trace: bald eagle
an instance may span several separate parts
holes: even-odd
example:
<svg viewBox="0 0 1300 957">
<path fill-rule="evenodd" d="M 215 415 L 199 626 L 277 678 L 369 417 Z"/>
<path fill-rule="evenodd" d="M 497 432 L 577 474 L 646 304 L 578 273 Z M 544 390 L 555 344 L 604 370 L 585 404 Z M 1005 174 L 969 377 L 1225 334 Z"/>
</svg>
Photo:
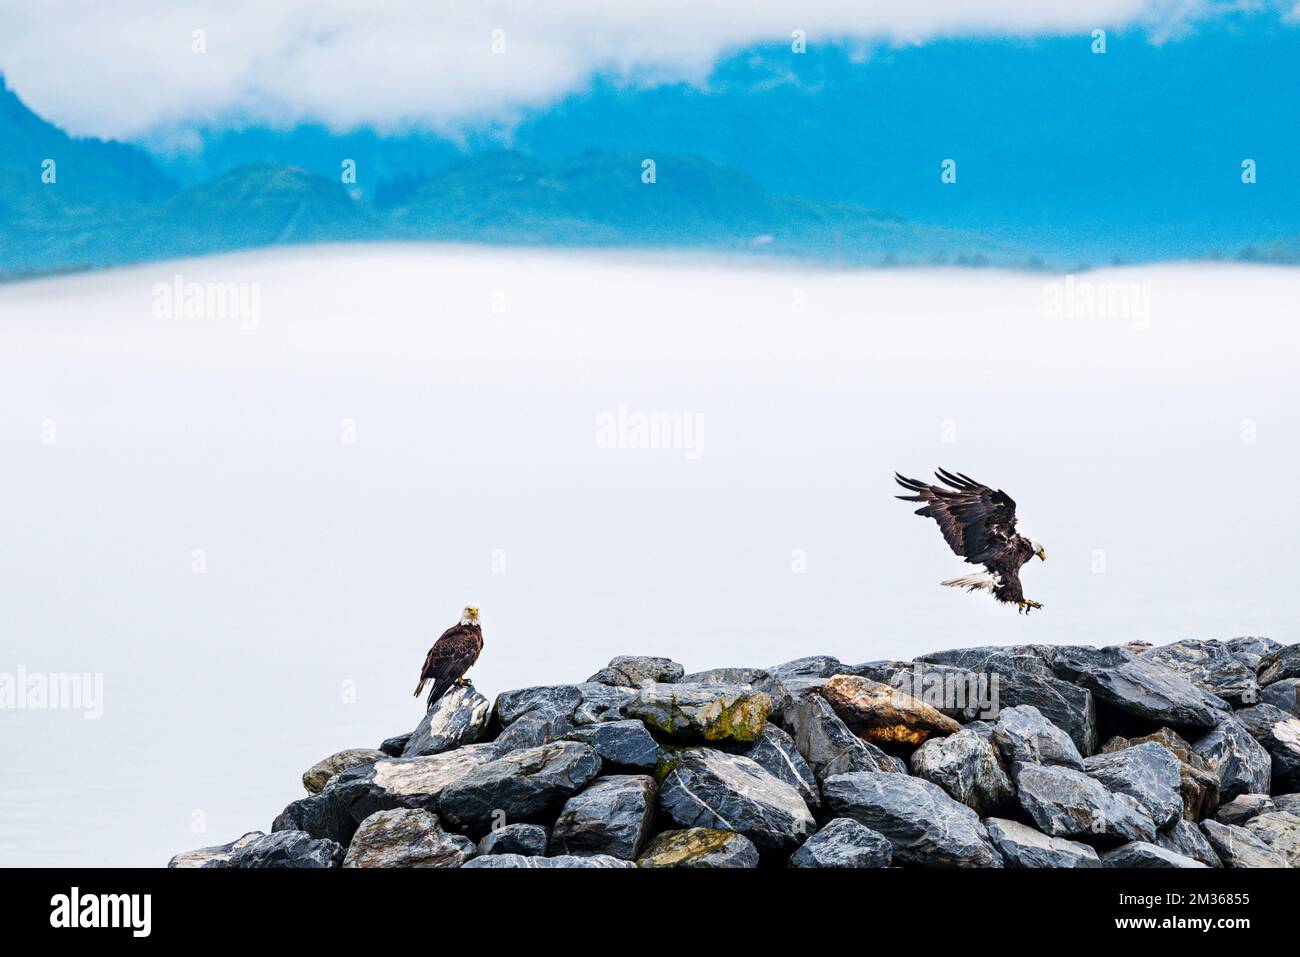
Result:
<svg viewBox="0 0 1300 957">
<path fill-rule="evenodd" d="M 1023 614 L 1044 606 L 1024 597 L 1019 576 L 1020 567 L 1035 555 L 1045 561 L 1045 550 L 1042 545 L 1016 533 L 1015 503 L 1004 491 L 992 489 L 960 473 L 951 473 L 941 469 L 935 474 L 948 488 L 931 485 L 895 474 L 896 482 L 917 495 L 897 496 L 901 500 L 925 503 L 914 514 L 935 519 L 949 547 L 968 563 L 985 565 L 986 573 L 968 575 L 943 581 L 941 585 L 990 591 L 998 602 L 1015 604 Z"/>
<path fill-rule="evenodd" d="M 478 607 L 468 606 L 463 609 L 460 622 L 443 633 L 430 649 L 425 659 L 414 695 L 418 698 L 427 682 L 432 681 L 433 685 L 428 696 L 426 710 L 430 710 L 437 701 L 454 684 L 460 683 L 463 676 L 476 661 L 483 647 L 483 639 L 478 617 Z"/>
</svg>

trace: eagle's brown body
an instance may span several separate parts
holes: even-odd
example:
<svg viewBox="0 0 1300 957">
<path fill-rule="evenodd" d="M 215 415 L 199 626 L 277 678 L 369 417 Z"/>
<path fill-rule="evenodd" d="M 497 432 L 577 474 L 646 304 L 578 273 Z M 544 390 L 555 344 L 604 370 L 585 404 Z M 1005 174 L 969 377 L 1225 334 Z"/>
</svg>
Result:
<svg viewBox="0 0 1300 957">
<path fill-rule="evenodd" d="M 427 682 L 433 682 L 427 701 L 427 709 L 431 709 L 438 699 L 472 667 L 482 651 L 483 639 L 480 624 L 463 622 L 446 630 L 430 649 L 425 659 L 414 695 L 418 697 Z"/>
</svg>

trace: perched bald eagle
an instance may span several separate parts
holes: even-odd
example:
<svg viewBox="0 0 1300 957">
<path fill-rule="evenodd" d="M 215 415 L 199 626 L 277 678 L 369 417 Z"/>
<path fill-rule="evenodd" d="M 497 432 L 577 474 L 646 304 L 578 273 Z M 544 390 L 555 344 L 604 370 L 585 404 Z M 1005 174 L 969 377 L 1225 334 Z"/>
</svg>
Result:
<svg viewBox="0 0 1300 957">
<path fill-rule="evenodd" d="M 917 495 L 896 496 L 902 500 L 925 503 L 914 514 L 935 519 L 950 549 L 969 563 L 985 565 L 987 571 L 943 581 L 941 585 L 990 591 L 999 602 L 1016 604 L 1022 613 L 1044 606 L 1024 597 L 1019 576 L 1020 567 L 1035 555 L 1045 561 L 1045 549 L 1038 543 L 1016 533 L 1015 503 L 1004 491 L 992 489 L 960 473 L 951 473 L 941 469 L 935 475 L 949 487 L 934 486 L 895 474 L 896 482 Z"/>
<path fill-rule="evenodd" d="M 468 606 L 463 609 L 460 622 L 443 633 L 429 651 L 425 659 L 414 695 L 418 698 L 427 682 L 433 682 L 427 701 L 426 711 L 431 709 L 438 699 L 454 684 L 460 683 L 463 676 L 476 661 L 483 647 L 483 639 L 478 617 L 478 607 Z"/>
</svg>

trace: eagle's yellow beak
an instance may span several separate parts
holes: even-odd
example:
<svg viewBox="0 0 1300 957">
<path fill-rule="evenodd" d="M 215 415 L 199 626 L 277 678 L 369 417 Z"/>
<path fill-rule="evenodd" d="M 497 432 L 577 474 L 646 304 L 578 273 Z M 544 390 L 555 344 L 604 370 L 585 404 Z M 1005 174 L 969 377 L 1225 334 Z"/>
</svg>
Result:
<svg viewBox="0 0 1300 957">
<path fill-rule="evenodd" d="M 1046 560 L 1046 553 L 1044 548 L 1040 548 L 1036 553 L 1037 557 L 1044 561 Z"/>
<path fill-rule="evenodd" d="M 471 615 L 477 617 L 479 613 L 479 609 L 476 607 L 471 607 L 468 609 Z"/>
</svg>

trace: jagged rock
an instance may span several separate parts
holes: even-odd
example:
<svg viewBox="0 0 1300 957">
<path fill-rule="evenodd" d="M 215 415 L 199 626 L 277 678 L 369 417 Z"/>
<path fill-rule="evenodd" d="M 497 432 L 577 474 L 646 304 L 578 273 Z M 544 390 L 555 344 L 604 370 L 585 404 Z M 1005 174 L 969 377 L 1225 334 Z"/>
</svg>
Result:
<svg viewBox="0 0 1300 957">
<path fill-rule="evenodd" d="M 447 787 L 477 767 L 498 757 L 498 752 L 491 743 L 467 746 L 437 755 L 411 758 L 392 758 L 348 770 L 338 775 L 329 790 L 341 808 L 357 823 L 378 811 L 403 807 L 422 808 L 436 813 L 441 795 Z"/>
<path fill-rule="evenodd" d="M 976 811 L 983 818 L 1015 798 L 1015 788 L 1003 767 L 995 748 L 975 731 L 963 730 L 953 735 L 928 740 L 910 756 L 911 773 L 942 787 L 950 796 Z"/>
<path fill-rule="evenodd" d="M 635 688 L 657 683 L 673 683 L 681 680 L 684 674 L 684 667 L 668 658 L 639 656 L 617 656 L 603 669 L 590 677 L 587 681 L 610 685 Z"/>
<path fill-rule="evenodd" d="M 1169 728 L 1161 728 L 1152 734 L 1130 739 L 1119 737 L 1110 738 L 1102 748 L 1102 753 L 1110 753 L 1150 742 L 1159 744 L 1172 753 L 1180 761 L 1180 794 L 1183 800 L 1183 817 L 1193 822 L 1213 814 L 1220 801 L 1220 787 L 1217 773 L 1211 770 L 1206 760 L 1193 750 L 1191 744 Z"/>
<path fill-rule="evenodd" d="M 1194 742 L 1193 750 L 1205 760 L 1208 769 L 1219 777 L 1220 801 L 1226 801 L 1244 793 L 1269 793 L 1271 789 L 1272 765 L 1270 755 L 1251 735 L 1244 725 L 1234 717 L 1226 717 L 1216 727 Z"/>
<path fill-rule="evenodd" d="M 958 723 L 924 702 L 886 684 L 864 677 L 849 675 L 836 675 L 820 688 L 819 693 L 854 734 L 874 744 L 918 745 L 933 736 L 952 734 L 960 730 Z"/>
<path fill-rule="evenodd" d="M 814 773 L 798 749 L 793 738 L 788 733 L 770 723 L 765 728 L 762 736 L 755 742 L 735 752 L 754 761 L 774 776 L 795 788 L 811 810 L 817 810 L 821 804 L 820 790 Z"/>
<path fill-rule="evenodd" d="M 573 728 L 563 735 L 564 739 L 582 742 L 594 748 L 602 760 L 603 767 L 607 770 L 619 770 L 653 771 L 659 761 L 660 747 L 640 720 L 628 719 Z"/>
<path fill-rule="evenodd" d="M 799 676 L 829 678 L 834 675 L 845 673 L 846 667 L 840 660 L 832 656 L 819 655 L 803 657 L 764 669 L 771 677 L 786 677 Z"/>
<path fill-rule="evenodd" d="M 1051 723 L 1033 705 L 1002 709 L 994 726 L 993 738 L 1006 763 L 1056 764 L 1082 770 L 1085 762 L 1073 741 L 1065 732 Z"/>
<path fill-rule="evenodd" d="M 750 759 L 705 748 L 696 748 L 682 752 L 670 774 L 665 778 L 659 794 L 659 805 L 664 814 L 681 827 L 703 827 L 737 831 L 752 840 L 760 849 L 777 851 L 794 849 L 815 827 L 815 820 L 796 789 L 768 772 Z"/>
<path fill-rule="evenodd" d="M 336 867 L 340 865 L 344 857 L 344 848 L 339 844 L 330 840 L 313 838 L 305 832 L 286 830 L 262 836 L 236 849 L 230 857 L 229 866 L 235 868 L 310 868 L 314 869 Z"/>
<path fill-rule="evenodd" d="M 803 844 L 790 858 L 788 866 L 797 868 L 888 868 L 892 858 L 892 846 L 887 838 L 850 818 L 835 818 L 827 823 Z"/>
<path fill-rule="evenodd" d="M 886 754 L 881 749 L 855 736 L 833 710 L 826 700 L 818 696 L 811 696 L 802 700 L 790 714 L 790 724 L 796 746 L 811 768 L 817 780 L 823 783 L 831 776 L 858 771 L 876 771 L 906 773 L 906 766 L 898 759 Z"/>
<path fill-rule="evenodd" d="M 1181 793 L 1180 763 L 1175 755 L 1163 746 L 1154 742 L 1147 742 L 1120 751 L 1092 756 L 1085 760 L 1085 770 L 1088 775 L 1099 781 L 1110 791 L 1129 795 L 1139 803 L 1159 828 L 1165 827 L 1181 816 L 1184 808 Z"/>
<path fill-rule="evenodd" d="M 1236 711 L 1234 717 L 1269 754 L 1271 759 L 1272 788 L 1283 791 L 1300 790 L 1300 718 L 1273 706 L 1265 704 Z"/>
<path fill-rule="evenodd" d="M 1021 805 L 1043 832 L 1051 836 L 1113 841 L 1152 841 L 1157 829 L 1149 814 L 1130 795 L 1113 793 L 1098 781 L 1081 771 L 1058 765 L 1018 764 L 1011 768 Z"/>
<path fill-rule="evenodd" d="M 1300 678 L 1300 643 L 1281 647 L 1262 656 L 1258 668 L 1258 682 L 1262 687 L 1287 678 Z"/>
<path fill-rule="evenodd" d="M 1292 868 L 1300 867 L 1300 815 L 1281 810 L 1274 810 L 1262 813 L 1250 819 L 1245 825 L 1246 829 L 1252 832 L 1271 848 L 1284 856 Z"/>
<path fill-rule="evenodd" d="M 968 807 L 952 799 L 937 785 L 908 775 L 877 772 L 855 772 L 831 777 L 824 782 L 823 793 L 827 804 L 837 816 L 849 817 L 886 837 L 891 843 L 894 860 L 918 866 L 939 867 L 1002 867 L 1002 861 L 978 815 Z"/>
<path fill-rule="evenodd" d="M 1102 866 L 1108 868 L 1205 868 L 1205 864 L 1198 860 L 1185 856 L 1159 845 L 1147 842 L 1131 842 L 1105 852 L 1101 856 Z"/>
<path fill-rule="evenodd" d="M 404 751 L 414 731 L 404 734 L 395 736 L 385 739 L 380 745 L 378 749 L 385 755 L 391 757 L 400 757 Z"/>
<path fill-rule="evenodd" d="M 234 852 L 252 842 L 265 836 L 260 830 L 244 834 L 236 840 L 224 845 L 202 848 L 177 854 L 170 859 L 167 868 L 213 868 L 230 866 L 230 859 Z"/>
<path fill-rule="evenodd" d="M 667 830 L 656 835 L 646 846 L 637 862 L 638 866 L 646 868 L 699 868 L 703 869 L 724 868 L 757 868 L 760 858 L 758 850 L 749 839 L 736 832 L 709 828 L 691 828 L 682 830 Z"/>
<path fill-rule="evenodd" d="M 940 651 L 917 656 L 916 661 L 947 665 L 979 671 L 983 671 L 992 659 L 998 659 L 1004 662 L 1017 658 L 1038 661 L 1045 673 L 1049 670 L 1057 650 L 1054 646 L 1029 644 L 1012 646 L 980 646 Z"/>
<path fill-rule="evenodd" d="M 593 724 L 602 721 L 619 720 L 623 718 L 622 708 L 636 694 L 632 689 L 592 682 L 578 684 L 534 687 L 504 692 L 496 698 L 496 713 L 502 723 L 509 725 L 530 711 L 539 711 L 547 715 L 569 718 L 575 725 Z"/>
<path fill-rule="evenodd" d="M 502 754 L 513 751 L 525 750 L 566 738 L 576 728 L 570 716 L 550 713 L 542 709 L 526 713 L 510 724 L 497 736 L 493 743 Z M 583 727 L 601 727 L 597 724 Z"/>
<path fill-rule="evenodd" d="M 512 868 L 557 869 L 571 868 L 600 869 L 632 868 L 637 865 L 633 862 L 605 855 L 581 856 L 567 855 L 552 857 L 528 856 L 516 854 L 505 853 L 473 858 L 462 866 L 465 868 Z"/>
<path fill-rule="evenodd" d="M 402 753 L 406 757 L 431 755 L 480 741 L 486 732 L 491 716 L 491 702 L 468 684 L 464 686 L 453 686 L 428 710 L 412 735 Z"/>
<path fill-rule="evenodd" d="M 1158 833 L 1155 842 L 1162 848 L 1198 861 L 1211 868 L 1221 868 L 1222 864 L 1198 826 L 1187 819 L 1181 819 L 1172 826 Z"/>
<path fill-rule="evenodd" d="M 553 815 L 565 801 L 586 786 L 600 771 L 602 761 L 591 746 L 577 742 L 560 741 L 525 750 L 513 752 L 473 767 L 442 790 L 438 803 L 439 813 L 454 827 L 479 834 L 485 833 L 502 815 L 507 823 L 532 822 Z"/>
<path fill-rule="evenodd" d="M 382 760 L 386 755 L 381 751 L 373 749 L 347 749 L 324 758 L 303 774 L 302 781 L 308 794 L 318 794 L 334 775 L 350 768 Z"/>
<path fill-rule="evenodd" d="M 772 702 L 767 693 L 740 686 L 708 685 L 690 685 L 678 683 L 648 685 L 638 690 L 623 710 L 628 717 L 639 718 L 649 727 L 667 736 L 678 740 L 695 742 L 732 740 L 740 742 L 754 742 L 762 735 Z"/>
<path fill-rule="evenodd" d="M 528 856 L 545 856 L 550 836 L 543 825 L 517 823 L 505 825 L 492 830 L 481 839 L 477 847 L 477 855 L 502 854 L 514 854 Z"/>
<path fill-rule="evenodd" d="M 1016 821 L 998 818 L 988 818 L 984 822 L 991 839 L 1003 857 L 1007 866 L 1014 868 L 1097 868 L 1101 866 L 1097 852 L 1086 844 L 1049 836 Z"/>
<path fill-rule="evenodd" d="M 1231 639 L 1224 642 L 1225 646 L 1240 658 L 1253 670 L 1257 672 L 1259 663 L 1263 656 L 1278 650 L 1284 646 L 1270 638 L 1248 636 Z"/>
<path fill-rule="evenodd" d="M 1244 824 L 1251 818 L 1259 814 L 1277 809 L 1273 801 L 1267 794 L 1242 794 L 1219 807 L 1214 817 L 1219 823 L 1233 825 Z"/>
<path fill-rule="evenodd" d="M 437 816 L 425 810 L 404 808 L 377 812 L 361 823 L 347 850 L 343 866 L 349 868 L 426 868 L 459 867 L 475 854 L 475 843 L 460 835 L 447 833 L 441 827 Z"/>
<path fill-rule="evenodd" d="M 1144 658 L 1180 673 L 1197 687 L 1237 706 L 1254 703 L 1259 692 L 1254 669 L 1250 667 L 1226 645 L 1216 640 L 1185 639 L 1144 652 Z"/>
<path fill-rule="evenodd" d="M 272 831 L 303 831 L 315 838 L 331 840 L 345 847 L 349 844 L 356 830 L 358 822 L 339 801 L 332 782 L 321 792 L 292 802 L 273 820 Z"/>
<path fill-rule="evenodd" d="M 1053 660 L 1053 668 L 1058 677 L 1073 681 L 1091 691 L 1096 699 L 1111 707 L 1150 722 L 1198 727 L 1214 727 L 1229 707 L 1226 702 L 1199 688 L 1177 671 L 1121 648 L 1061 648 Z"/>
<path fill-rule="evenodd" d="M 1224 866 L 1230 868 L 1289 868 L 1290 864 L 1282 853 L 1273 849 L 1251 830 L 1243 827 L 1223 824 L 1212 820 L 1201 821 L 1201 827 L 1207 839 Z"/>
<path fill-rule="evenodd" d="M 988 721 L 978 720 L 966 724 L 963 728 L 964 731 L 971 731 L 976 733 L 996 750 L 997 748 L 995 736 L 995 725 Z"/>
<path fill-rule="evenodd" d="M 704 684 L 709 685 L 717 684 L 742 686 L 752 685 L 768 676 L 766 669 L 741 667 L 739 668 L 716 668 L 684 675 L 679 679 L 680 683 Z"/>
<path fill-rule="evenodd" d="M 992 656 L 985 665 L 989 683 L 989 694 L 996 699 L 1001 709 L 1028 706 L 1036 708 L 1048 721 L 1068 734 L 1081 755 L 1096 753 L 1098 741 L 1097 716 L 1092 693 L 1072 683 L 1057 678 L 1043 665 L 1038 657 Z"/>
<path fill-rule="evenodd" d="M 1271 705 L 1289 713 L 1294 716 L 1300 716 L 1300 678 L 1286 678 L 1274 682 L 1264 687 L 1260 694 L 1259 703 Z"/>
<path fill-rule="evenodd" d="M 657 788 L 654 779 L 645 775 L 613 775 L 599 778 L 566 802 L 553 828 L 549 845 L 549 854 L 597 855 L 602 854 L 633 860 L 648 835 L 654 811 Z"/>
<path fill-rule="evenodd" d="M 921 662 L 879 661 L 852 666 L 851 673 L 886 684 L 918 699 L 957 721 L 965 722 L 996 715 L 996 700 L 991 700 L 988 676 L 978 672 L 953 666 Z"/>
<path fill-rule="evenodd" d="M 1284 811 L 1300 816 L 1300 793 L 1290 793 L 1286 794 L 1278 794 L 1272 796 L 1277 810 Z"/>
</svg>

